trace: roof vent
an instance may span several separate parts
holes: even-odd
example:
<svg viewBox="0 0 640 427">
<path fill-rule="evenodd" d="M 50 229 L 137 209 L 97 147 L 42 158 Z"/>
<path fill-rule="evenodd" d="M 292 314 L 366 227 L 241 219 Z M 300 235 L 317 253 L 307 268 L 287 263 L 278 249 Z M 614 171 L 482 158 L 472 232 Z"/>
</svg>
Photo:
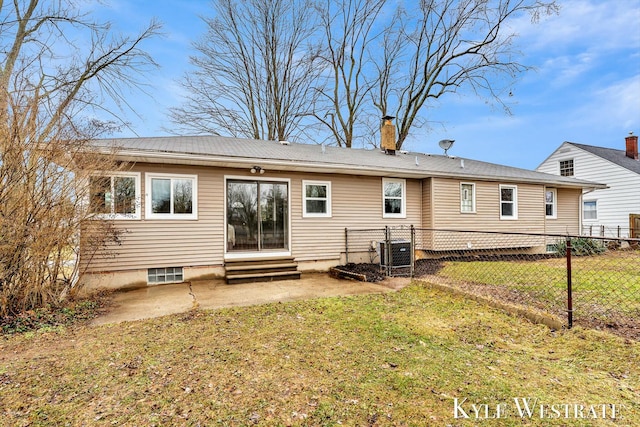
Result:
<svg viewBox="0 0 640 427">
<path fill-rule="evenodd" d="M 280 141 L 278 142 L 282 145 L 290 145 L 290 142 L 285 140 L 284 141 Z"/>
</svg>

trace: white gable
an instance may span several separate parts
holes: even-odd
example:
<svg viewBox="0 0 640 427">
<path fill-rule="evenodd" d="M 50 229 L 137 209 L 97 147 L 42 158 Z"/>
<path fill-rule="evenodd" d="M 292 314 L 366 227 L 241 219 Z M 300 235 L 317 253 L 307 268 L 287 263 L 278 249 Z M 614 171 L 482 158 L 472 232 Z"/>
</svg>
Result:
<svg viewBox="0 0 640 427">
<path fill-rule="evenodd" d="M 536 170 L 542 172 L 560 175 L 560 161 L 573 160 L 574 177 L 578 179 L 593 181 L 605 184 L 610 188 L 592 191 L 584 191 L 583 196 L 583 201 L 595 201 L 597 206 L 597 219 L 582 219 L 583 228 L 591 226 L 606 226 L 606 235 L 614 236 L 617 232 L 617 227 L 621 228 L 623 235 L 627 235 L 629 226 L 629 214 L 640 214 L 640 175 L 632 171 L 567 142 L 565 142 L 544 161 Z"/>
</svg>

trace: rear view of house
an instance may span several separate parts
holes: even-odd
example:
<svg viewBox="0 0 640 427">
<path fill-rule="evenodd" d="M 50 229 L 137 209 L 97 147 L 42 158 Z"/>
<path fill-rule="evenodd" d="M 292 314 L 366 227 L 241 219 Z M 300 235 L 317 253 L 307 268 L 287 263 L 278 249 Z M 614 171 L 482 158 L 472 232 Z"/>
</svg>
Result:
<svg viewBox="0 0 640 427">
<path fill-rule="evenodd" d="M 608 188 L 595 190 L 585 189 L 583 196 L 581 218 L 582 234 L 601 235 L 608 237 L 640 237 L 640 162 L 638 158 L 638 136 L 631 134 L 625 138 L 624 150 L 600 147 L 569 142 L 565 142 L 546 159 L 536 170 L 548 173 L 606 184 Z"/>
<path fill-rule="evenodd" d="M 111 219 L 123 231 L 122 244 L 92 259 L 84 279 L 90 287 L 118 287 L 147 285 L 226 276 L 230 281 L 252 265 L 257 266 L 255 275 L 265 279 L 294 276 L 302 271 L 322 271 L 345 262 L 345 228 L 410 227 L 553 233 L 577 233 L 579 224 L 582 189 L 599 187 L 586 181 L 449 156 L 403 152 L 392 150 L 363 150 L 284 142 L 251 140 L 213 136 L 194 136 L 100 140 L 94 144 L 108 151 L 115 148 L 117 158 L 131 166 L 117 173 L 101 172 L 90 183 L 96 214 Z"/>
</svg>

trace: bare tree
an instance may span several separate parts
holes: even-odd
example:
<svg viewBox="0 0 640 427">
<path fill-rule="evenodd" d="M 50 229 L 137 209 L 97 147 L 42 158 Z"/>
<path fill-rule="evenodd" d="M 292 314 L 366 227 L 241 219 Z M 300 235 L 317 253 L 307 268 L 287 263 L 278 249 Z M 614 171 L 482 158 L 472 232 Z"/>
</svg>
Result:
<svg viewBox="0 0 640 427">
<path fill-rule="evenodd" d="M 0 54 L 2 66 L 0 70 L 0 317 L 46 304 L 56 304 L 73 292 L 73 278 L 78 276 L 80 264 L 74 262 L 81 230 L 83 239 L 91 244 L 86 254 L 118 241 L 118 233 L 109 221 L 90 221 L 93 216 L 88 196 L 88 179 L 95 171 L 117 168 L 111 157 L 94 153 L 87 141 L 113 129 L 114 123 L 87 119 L 96 110 L 104 111 L 104 100 L 109 98 L 122 105 L 127 102 L 120 96 L 122 88 L 138 86 L 141 74 L 155 63 L 140 47 L 143 42 L 156 34 L 160 26 L 153 22 L 136 37 L 110 37 L 109 24 L 97 24 L 64 1 L 19 0 L 6 4 L 0 0 Z M 113 118 L 119 118 L 118 112 L 110 112 Z"/>
<path fill-rule="evenodd" d="M 310 46 L 311 35 L 315 30 L 312 9 L 307 1 L 287 0 L 250 0 L 243 2 L 228 0 L 214 1 L 215 17 L 204 19 L 208 27 L 206 35 L 194 45 L 199 54 L 190 59 L 196 70 L 184 77 L 182 84 L 188 93 L 185 105 L 170 110 L 171 119 L 183 130 L 271 140 L 287 140 L 303 131 L 305 118 L 310 115 L 313 95 L 312 85 L 318 73 L 314 53 Z"/>
<path fill-rule="evenodd" d="M 317 120 L 330 131 L 331 139 L 339 146 L 351 148 L 357 139 L 365 140 L 368 133 L 366 126 L 367 116 L 375 113 L 368 101 L 371 90 L 378 79 L 371 58 L 370 46 L 383 32 L 382 24 L 378 22 L 378 18 L 387 0 L 323 0 L 316 5 L 320 19 L 323 36 L 321 44 L 322 50 L 319 57 L 323 63 L 325 81 L 317 89 L 320 96 L 314 114 Z"/>
<path fill-rule="evenodd" d="M 503 89 L 521 73 L 531 68 L 514 60 L 517 55 L 513 43 L 516 34 L 507 26 L 508 21 L 525 13 L 531 14 L 532 20 L 538 19 L 541 14 L 558 12 L 558 7 L 555 2 L 545 2 L 534 0 L 421 0 L 417 8 L 400 12 L 400 23 L 384 38 L 384 51 L 378 58 L 378 89 L 374 92 L 374 103 L 382 115 L 396 115 L 398 128 L 397 149 L 401 147 L 412 127 L 419 126 L 424 118 L 421 114 L 430 101 L 437 99 L 448 93 L 470 90 L 479 95 L 485 96 L 506 107 L 503 101 Z M 389 111 L 391 105 L 395 106 L 395 111 Z"/>
</svg>

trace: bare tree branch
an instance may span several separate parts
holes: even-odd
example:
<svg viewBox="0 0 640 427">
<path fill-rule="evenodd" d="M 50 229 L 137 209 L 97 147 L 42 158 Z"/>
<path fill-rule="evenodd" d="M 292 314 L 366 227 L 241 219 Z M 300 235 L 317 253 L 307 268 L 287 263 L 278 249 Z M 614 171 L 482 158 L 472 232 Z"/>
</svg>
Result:
<svg viewBox="0 0 640 427">
<path fill-rule="evenodd" d="M 314 114 L 317 120 L 329 130 L 337 146 L 352 147 L 355 140 L 364 137 L 363 124 L 366 115 L 373 114 L 366 101 L 375 83 L 380 78 L 373 74 L 370 48 L 371 44 L 378 39 L 383 31 L 376 21 L 385 5 L 386 0 L 324 0 L 316 5 L 323 32 L 322 44 L 323 49 L 319 57 L 324 64 L 324 83 L 316 88 L 320 96 Z"/>
<path fill-rule="evenodd" d="M 523 13 L 530 13 L 534 21 L 542 15 L 557 12 L 559 7 L 553 1 L 548 3 L 532 0 L 422 0 L 417 8 L 401 14 L 401 22 L 385 41 L 384 48 L 385 52 L 377 62 L 380 78 L 373 102 L 382 114 L 389 114 L 389 105 L 395 105 L 395 114 L 398 118 L 398 131 L 397 148 L 401 147 L 413 126 L 421 121 L 421 114 L 430 100 L 437 99 L 448 93 L 459 92 L 469 89 L 480 96 L 486 96 L 508 109 L 502 98 L 501 81 L 512 82 L 518 75 L 531 68 L 514 60 L 518 53 L 514 50 L 513 41 L 516 35 L 507 29 L 505 23 Z"/>
<path fill-rule="evenodd" d="M 194 45 L 199 54 L 190 59 L 196 70 L 185 76 L 181 84 L 188 93 L 184 106 L 171 109 L 170 115 L 181 131 L 192 131 L 271 140 L 285 140 L 304 131 L 306 117 L 312 113 L 311 108 L 314 94 L 311 87 L 318 73 L 313 49 L 309 45 L 310 37 L 315 29 L 311 7 L 306 1 L 286 0 L 252 0 L 244 2 L 221 0 L 214 3 L 215 18 L 204 18 L 208 28 L 206 35 Z"/>
<path fill-rule="evenodd" d="M 153 22 L 137 36 L 111 37 L 108 24 L 96 24 L 66 1 L 15 0 L 9 4 L 0 3 L 0 57 L 2 61 L 0 72 L 0 317 L 47 304 L 56 304 L 76 290 L 74 279 L 80 272 L 81 263 L 74 263 L 80 237 L 90 243 L 85 254 L 89 260 L 94 252 L 119 242 L 119 232 L 110 221 L 91 221 L 92 215 L 88 201 L 88 178 L 97 170 L 116 170 L 125 166 L 115 165 L 112 156 L 94 153 L 87 141 L 113 129 L 114 124 L 85 119 L 96 108 L 101 108 L 106 98 L 125 103 L 121 89 L 140 87 L 142 74 L 156 65 L 141 47 L 142 43 L 158 33 L 159 25 Z M 71 33 L 83 39 L 82 43 L 73 42 Z M 114 110 L 113 117 L 120 117 Z"/>
</svg>

